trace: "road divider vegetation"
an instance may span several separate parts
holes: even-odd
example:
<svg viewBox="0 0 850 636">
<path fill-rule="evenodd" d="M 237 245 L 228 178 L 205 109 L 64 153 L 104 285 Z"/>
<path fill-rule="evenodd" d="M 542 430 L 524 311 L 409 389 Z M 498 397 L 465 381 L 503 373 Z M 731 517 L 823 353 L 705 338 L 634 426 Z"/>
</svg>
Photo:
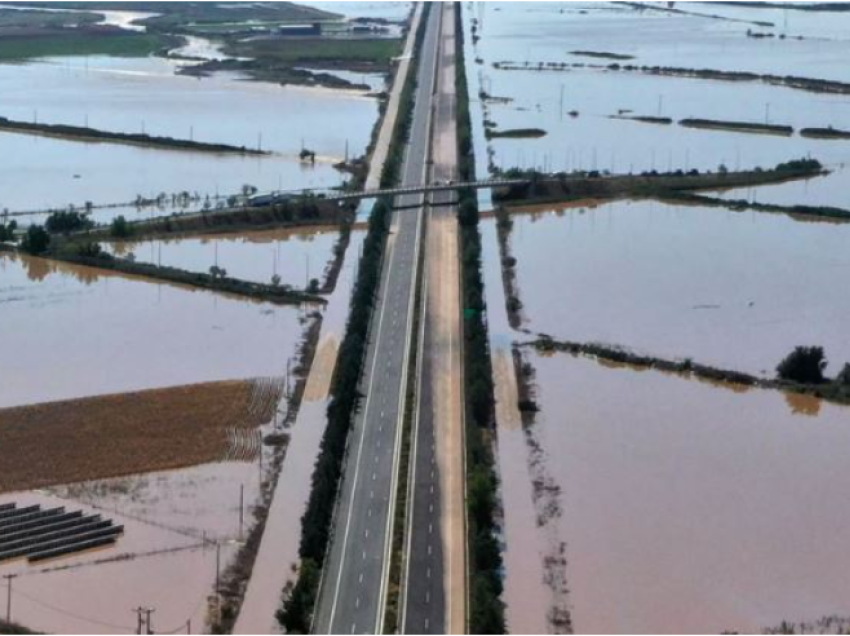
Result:
<svg viewBox="0 0 850 636">
<path fill-rule="evenodd" d="M 482 269 L 478 203 L 475 191 L 466 189 L 459 192 L 458 219 L 460 230 L 464 348 L 463 352 L 464 370 L 467 513 L 468 595 L 468 630 L 475 634 L 498 634 L 506 632 L 505 607 L 502 598 L 503 559 L 497 536 L 498 528 L 496 517 L 499 504 L 498 479 L 494 456 L 495 426 L 495 404 L 492 367 L 486 318 L 486 307 Z M 462 22 L 461 5 L 455 5 L 457 120 L 459 176 L 462 181 L 475 181 L 475 163 L 467 81 L 464 56 L 464 34 Z"/>
</svg>

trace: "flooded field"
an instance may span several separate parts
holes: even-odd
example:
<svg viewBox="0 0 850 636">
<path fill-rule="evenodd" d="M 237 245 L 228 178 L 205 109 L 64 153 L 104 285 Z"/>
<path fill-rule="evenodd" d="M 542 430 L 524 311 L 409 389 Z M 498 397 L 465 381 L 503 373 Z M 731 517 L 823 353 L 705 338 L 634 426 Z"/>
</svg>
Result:
<svg viewBox="0 0 850 636">
<path fill-rule="evenodd" d="M 849 409 L 816 402 L 802 411 L 780 393 L 705 384 L 649 371 L 639 372 L 563 355 L 548 357 L 532 356 L 541 406 L 534 432 L 546 450 L 546 470 L 559 487 L 573 623 L 576 633 L 679 633 L 735 631 L 751 633 L 779 625 L 782 620 L 812 620 L 825 615 L 845 612 L 850 576 L 838 555 L 849 549 L 842 529 L 848 522 L 846 507 L 840 506 L 848 478 L 844 450 L 850 442 Z"/>
<path fill-rule="evenodd" d="M 617 201 L 593 207 L 572 207 L 559 212 L 515 215 L 511 243 L 513 256 L 517 258 L 517 278 L 528 329 L 571 341 L 608 343 L 667 358 L 689 358 L 713 366 L 773 377 L 776 365 L 797 345 L 823 345 L 831 362 L 828 372 L 837 372 L 850 358 L 850 347 L 845 328 L 850 315 L 850 304 L 835 292 L 850 268 L 846 246 L 850 237 L 850 224 L 803 222 L 781 215 L 663 204 L 652 201 Z"/>
<path fill-rule="evenodd" d="M 27 211 L 72 205 L 119 203 L 185 191 L 206 196 L 238 194 L 245 183 L 264 191 L 335 187 L 349 177 L 333 168 L 332 163 L 363 154 L 378 116 L 378 100 L 357 92 L 297 87 L 245 81 L 237 75 L 220 73 L 204 80 L 175 74 L 179 63 L 161 58 L 117 58 L 96 56 L 84 58 L 50 58 L 26 64 L 0 64 L 0 116 L 18 120 L 91 127 L 115 132 L 138 133 L 229 144 L 272 151 L 268 157 L 228 157 L 210 154 L 156 150 L 111 144 L 90 144 L 25 135 L 0 133 L 3 150 L 0 167 L 0 210 Z M 132 216 L 131 210 L 95 212 L 95 219 L 106 223 L 119 213 Z M 297 155 L 305 147 L 317 153 L 316 164 L 302 164 Z M 369 84 L 378 87 L 376 78 L 366 78 Z M 168 206 L 157 214 L 175 209 Z M 336 126 L 323 125 L 332 119 Z"/>
<path fill-rule="evenodd" d="M 331 228 L 299 228 L 227 234 L 218 234 L 205 237 L 109 243 L 103 245 L 113 254 L 127 258 L 132 254 L 137 262 L 154 263 L 197 272 L 207 272 L 213 264 L 225 268 L 231 277 L 254 282 L 269 283 L 274 276 L 279 276 L 281 284 L 305 289 L 313 278 L 322 282 L 324 273 L 332 258 L 334 246 L 339 238 L 339 232 Z"/>
<path fill-rule="evenodd" d="M 847 521 L 839 502 L 847 409 L 777 392 L 733 390 L 647 371 L 612 368 L 560 354 L 548 359 L 529 353 L 539 393 L 537 423 L 523 428 L 511 346 L 532 336 L 509 327 L 495 221 L 481 223 L 489 327 L 496 386 L 500 486 L 504 515 L 507 620 L 512 633 L 563 632 L 553 619 L 569 608 L 575 633 L 760 631 L 788 621 L 814 621 L 825 615 L 842 614 L 850 578 L 828 555 L 847 552 L 836 530 Z M 805 155 L 820 160 L 832 174 L 810 180 L 705 194 L 770 204 L 850 207 L 847 188 L 850 142 L 801 137 L 800 128 L 850 128 L 847 98 L 760 83 L 683 78 L 602 69 L 611 63 L 766 73 L 850 82 L 847 59 L 850 14 L 693 3 L 642 11 L 611 3 L 464 3 L 465 52 L 478 176 L 500 167 L 626 172 L 765 167 Z M 776 365 L 796 344 L 824 345 L 832 375 L 850 358 L 845 329 L 850 307 L 836 291 L 850 264 L 845 250 L 850 229 L 841 224 L 805 222 L 781 215 L 668 205 L 647 201 L 545 206 L 515 214 L 510 241 L 526 329 L 573 341 L 600 341 L 663 357 L 682 358 L 773 377 Z M 684 128 L 677 121 L 691 117 L 793 126 L 789 137 Z M 536 138 L 487 138 L 484 132 L 534 127 L 546 133 Z M 616 118 L 631 116 L 670 117 L 669 126 Z M 796 478 L 787 473 L 787 465 L 803 466 Z M 546 63 L 566 64 L 567 70 L 545 69 Z M 498 63 L 514 63 L 520 70 L 497 69 Z M 489 196 L 480 193 L 482 209 L 489 207 Z"/>
<path fill-rule="evenodd" d="M 850 71 L 843 62 L 850 30 L 850 16 L 843 12 L 829 12 L 807 17 L 804 12 L 774 10 L 766 14 L 762 10 L 749 8 L 716 8 L 711 4 L 677 7 L 682 13 L 637 9 L 612 3 L 572 3 L 568 5 L 536 2 L 518 5 L 507 3 L 475 4 L 470 14 L 482 24 L 480 48 L 494 52 L 495 60 L 531 61 L 560 61 L 574 51 L 604 52 L 630 56 L 636 64 L 768 73 L 850 81 Z M 747 30 L 810 37 L 803 40 L 747 37 Z M 740 21 L 718 20 L 695 14 L 717 14 L 725 11 L 737 13 Z M 783 17 L 772 27 L 762 26 L 755 23 L 775 21 L 779 15 Z M 574 56 L 578 61 L 593 62 L 590 58 Z M 785 29 L 783 14 L 787 14 L 788 24 Z M 594 60 L 607 65 L 610 60 Z"/>
<path fill-rule="evenodd" d="M 16 502 L 20 505 L 62 506 L 111 519 L 117 525 L 124 525 L 124 533 L 115 546 L 34 565 L 19 561 L 2 565 L 2 574 L 18 574 L 14 586 L 14 617 L 31 628 L 48 633 L 134 633 L 136 617 L 130 610 L 140 605 L 155 608 L 151 625 L 157 632 L 208 633 L 206 623 L 211 608 L 215 608 L 216 543 L 220 544 L 220 566 L 222 573 L 233 558 L 252 519 L 252 509 L 259 499 L 260 462 L 226 463 L 57 487 L 46 492 L 14 493 L 0 496 L 0 503 Z M 244 527 L 240 530 L 240 488 L 244 488 Z"/>
<path fill-rule="evenodd" d="M 0 407 L 209 381 L 283 375 L 303 332 L 298 308 L 275 306 L 103 272 L 95 269 L 59 264 L 41 259 L 0 255 L 0 332 L 15 335 L 8 340 L 2 364 L 4 382 L 0 383 Z"/>
<path fill-rule="evenodd" d="M 826 40 L 771 40 L 769 44 L 745 36 L 749 24 L 606 5 L 552 5 L 532 3 L 521 5 L 478 5 L 465 13 L 469 20 L 478 19 L 477 43 L 467 22 L 467 62 L 472 91 L 490 96 L 473 108 L 473 117 L 492 122 L 497 130 L 536 127 L 547 133 L 538 139 L 484 139 L 481 129 L 477 140 L 479 168 L 536 167 L 542 171 L 603 170 L 627 172 L 700 169 L 768 167 L 795 157 L 812 156 L 836 172 L 817 184 L 817 205 L 850 206 L 844 183 L 850 163 L 850 142 L 801 138 L 797 132 L 790 138 L 680 127 L 677 121 L 691 117 L 789 125 L 797 131 L 805 127 L 850 128 L 846 96 L 813 93 L 760 83 L 690 79 L 589 68 L 537 70 L 538 62 L 606 66 L 613 61 L 572 53 L 586 51 L 635 57 L 618 63 L 785 74 L 845 80 L 845 67 L 836 60 L 846 54 L 847 42 Z M 672 118 L 672 125 L 650 124 L 611 117 L 647 116 Z M 776 190 L 774 202 L 789 205 L 805 202 L 792 199 L 799 191 Z M 530 61 L 529 69 L 511 70 L 495 68 L 493 64 Z M 839 12 L 836 21 L 850 19 Z M 600 52 L 599 40 L 607 43 Z"/>
<path fill-rule="evenodd" d="M 167 196 L 165 205 L 140 209 L 130 206 L 93 210 L 92 220 L 106 224 L 120 214 L 133 219 L 201 208 L 207 196 L 238 194 L 245 183 L 269 190 L 295 183 L 302 187 L 325 187 L 339 183 L 340 173 L 327 163 L 311 165 L 274 157 L 221 156 L 193 153 L 156 150 L 138 147 L 107 144 L 85 144 L 43 137 L 0 133 L 0 143 L 5 150 L 0 161 L 0 206 L 12 212 L 42 210 L 73 205 L 81 209 L 88 200 L 94 204 L 131 203 L 138 197 L 155 198 L 162 192 Z M 185 191 L 200 198 L 188 207 L 170 205 L 170 196 Z M 16 217 L 20 223 L 43 222 L 47 215 Z"/>
</svg>

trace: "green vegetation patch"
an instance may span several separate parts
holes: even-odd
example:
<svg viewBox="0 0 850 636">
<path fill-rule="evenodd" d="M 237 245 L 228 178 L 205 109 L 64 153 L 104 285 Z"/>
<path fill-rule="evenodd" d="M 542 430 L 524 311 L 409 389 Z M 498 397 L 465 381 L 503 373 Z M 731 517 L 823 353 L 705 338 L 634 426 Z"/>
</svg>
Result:
<svg viewBox="0 0 850 636">
<path fill-rule="evenodd" d="M 684 127 L 708 129 L 722 130 L 734 132 L 754 133 L 763 134 L 772 134 L 784 136 L 789 136 L 793 134 L 794 130 L 792 126 L 781 125 L 765 124 L 750 122 L 728 121 L 694 118 L 687 118 L 680 120 L 679 124 Z"/>
<path fill-rule="evenodd" d="M 257 22 L 293 22 L 331 20 L 340 19 L 339 15 L 318 9 L 289 2 L 271 2 L 267 3 L 239 2 L 132 2 L 132 11 L 160 14 L 139 22 L 150 28 L 160 30 L 169 30 L 199 24 L 207 24 Z M 27 6 L 59 8 L 80 11 L 128 11 L 128 5 L 123 2 L 75 2 L 28 2 Z"/>
<path fill-rule="evenodd" d="M 477 196 L 472 190 L 459 191 L 458 220 L 461 244 L 461 266 L 464 320 L 464 370 L 467 509 L 467 540 L 469 585 L 468 629 L 473 634 L 506 634 L 505 606 L 502 599 L 503 585 L 502 579 L 503 563 L 501 550 L 497 539 L 498 481 L 493 450 L 493 438 L 495 434 L 495 405 L 493 377 L 486 320 L 486 305 L 481 255 L 482 251 Z M 472 182 L 475 178 L 475 163 L 469 102 L 469 94 L 464 59 L 464 36 L 460 5 L 455 5 L 456 37 L 457 136 L 460 179 Z"/>
<path fill-rule="evenodd" d="M 82 11 L 78 12 L 61 12 L 37 10 L 24 10 L 4 8 L 0 8 L 0 29 L 36 27 L 71 27 L 83 24 L 93 24 L 101 21 L 102 15 Z"/>
<path fill-rule="evenodd" d="M 595 58 L 599 59 L 622 60 L 629 60 L 634 59 L 634 56 L 625 54 L 620 54 L 608 52 L 590 51 L 582 50 L 570 51 L 570 55 Z"/>
<path fill-rule="evenodd" d="M 350 62 L 366 62 L 389 67 L 392 59 L 401 53 L 402 41 L 398 39 L 377 38 L 373 39 L 311 38 L 296 38 L 269 37 L 231 43 L 225 48 L 228 54 L 240 57 L 249 57 L 285 63 Z"/>
<path fill-rule="evenodd" d="M 546 131 L 538 128 L 522 128 L 499 130 L 488 128 L 485 132 L 486 139 L 499 138 L 539 138 L 547 135 Z"/>
<path fill-rule="evenodd" d="M 804 128 L 800 130 L 800 135 L 803 137 L 821 139 L 850 139 L 850 131 L 836 129 L 831 127 L 821 128 L 811 127 L 813 128 Z"/>
<path fill-rule="evenodd" d="M 124 57 L 143 57 L 163 52 L 179 44 L 179 39 L 171 36 L 130 32 L 108 29 L 55 29 L 15 35 L 3 34 L 0 38 L 0 61 L 18 61 L 36 58 L 68 56 L 101 55 Z"/>
</svg>

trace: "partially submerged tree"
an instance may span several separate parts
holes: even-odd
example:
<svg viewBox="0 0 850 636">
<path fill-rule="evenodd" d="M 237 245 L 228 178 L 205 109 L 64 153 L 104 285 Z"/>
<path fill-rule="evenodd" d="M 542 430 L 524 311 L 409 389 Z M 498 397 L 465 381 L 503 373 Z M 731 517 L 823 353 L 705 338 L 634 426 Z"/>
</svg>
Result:
<svg viewBox="0 0 850 636">
<path fill-rule="evenodd" d="M 47 251 L 51 241 L 49 233 L 41 225 L 30 225 L 24 237 L 21 244 L 22 249 L 28 253 L 34 255 L 39 255 Z"/>
<path fill-rule="evenodd" d="M 809 347 L 803 346 L 797 346 L 777 367 L 777 374 L 781 379 L 806 384 L 818 384 L 824 382 L 823 372 L 827 365 L 827 361 L 822 347 L 816 346 Z"/>
<path fill-rule="evenodd" d="M 132 229 L 126 218 L 122 215 L 120 215 L 111 222 L 110 232 L 113 237 L 120 238 L 125 238 L 131 235 Z"/>
</svg>

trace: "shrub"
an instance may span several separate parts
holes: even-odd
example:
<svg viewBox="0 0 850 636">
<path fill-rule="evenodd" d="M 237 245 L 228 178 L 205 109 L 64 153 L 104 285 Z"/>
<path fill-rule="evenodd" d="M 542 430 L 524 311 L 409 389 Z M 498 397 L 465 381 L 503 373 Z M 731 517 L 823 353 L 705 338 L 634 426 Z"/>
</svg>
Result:
<svg viewBox="0 0 850 636">
<path fill-rule="evenodd" d="M 110 233 L 113 237 L 120 238 L 124 238 L 129 237 L 132 233 L 132 229 L 126 218 L 121 214 L 112 221 L 110 229 Z"/>
<path fill-rule="evenodd" d="M 842 386 L 850 387 L 850 363 L 845 363 L 845 364 L 840 373 L 836 377 L 836 383 Z"/>
</svg>

